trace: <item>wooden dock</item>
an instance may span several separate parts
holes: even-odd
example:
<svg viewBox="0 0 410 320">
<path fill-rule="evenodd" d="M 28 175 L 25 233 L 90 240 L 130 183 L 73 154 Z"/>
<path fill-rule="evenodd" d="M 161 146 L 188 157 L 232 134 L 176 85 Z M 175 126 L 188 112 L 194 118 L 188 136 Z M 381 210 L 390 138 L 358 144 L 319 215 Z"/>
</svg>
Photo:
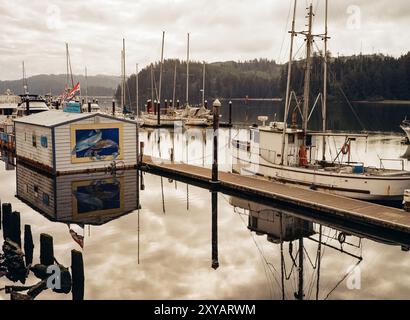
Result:
<svg viewBox="0 0 410 320">
<path fill-rule="evenodd" d="M 148 156 L 144 156 L 140 169 L 146 172 L 167 177 L 207 188 L 253 200 L 259 200 L 269 205 L 282 205 L 300 210 L 303 209 L 307 214 L 323 216 L 329 220 L 342 220 L 344 224 L 348 225 L 352 223 L 361 225 L 385 232 L 395 232 L 401 243 L 410 243 L 410 214 L 403 210 L 367 202 L 300 188 L 258 178 L 229 173 L 219 172 L 219 182 L 216 186 L 211 180 L 211 170 L 209 169 L 181 163 L 173 163 L 165 160 L 153 159 Z"/>
</svg>

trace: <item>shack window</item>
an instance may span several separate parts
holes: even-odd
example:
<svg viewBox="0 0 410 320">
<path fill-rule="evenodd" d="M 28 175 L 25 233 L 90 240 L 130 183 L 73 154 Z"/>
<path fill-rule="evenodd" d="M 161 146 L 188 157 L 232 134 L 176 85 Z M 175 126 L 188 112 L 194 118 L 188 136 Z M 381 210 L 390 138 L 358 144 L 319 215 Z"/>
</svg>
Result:
<svg viewBox="0 0 410 320">
<path fill-rule="evenodd" d="M 37 141 L 35 133 L 33 133 L 32 136 L 32 143 L 33 147 L 37 147 Z"/>
<path fill-rule="evenodd" d="M 33 187 L 34 191 L 34 193 L 35 197 L 39 197 L 38 196 L 39 187 L 36 185 L 34 185 L 34 189 Z"/>
<path fill-rule="evenodd" d="M 47 136 L 41 136 L 41 146 L 45 148 L 46 148 L 48 147 L 48 143 Z"/>
<path fill-rule="evenodd" d="M 50 203 L 49 200 L 49 195 L 47 193 L 43 193 L 43 204 L 47 205 L 48 207 Z"/>
</svg>

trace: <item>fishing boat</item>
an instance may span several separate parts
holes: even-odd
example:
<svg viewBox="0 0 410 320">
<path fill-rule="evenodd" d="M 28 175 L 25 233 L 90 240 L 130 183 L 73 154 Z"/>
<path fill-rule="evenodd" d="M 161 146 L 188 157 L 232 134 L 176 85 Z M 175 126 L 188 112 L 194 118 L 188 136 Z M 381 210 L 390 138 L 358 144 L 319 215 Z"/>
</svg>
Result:
<svg viewBox="0 0 410 320">
<path fill-rule="evenodd" d="M 39 95 L 35 94 L 23 94 L 25 95 L 20 95 L 21 99 L 21 103 L 19 103 L 19 104 L 16 111 L 13 115 L 15 117 L 21 117 L 27 115 L 27 102 L 29 106 L 29 114 L 33 114 L 48 111 L 50 110 L 45 99 Z"/>
<path fill-rule="evenodd" d="M 284 115 L 284 122 L 275 121 L 255 128 L 250 129 L 249 140 L 243 141 L 233 140 L 234 154 L 234 163 L 233 171 L 243 174 L 252 174 L 284 183 L 353 198 L 374 201 L 387 201 L 402 200 L 404 191 L 410 188 L 410 172 L 404 169 L 404 160 L 396 159 L 402 163 L 401 169 L 387 169 L 382 166 L 382 158 L 380 168 L 368 167 L 361 163 L 351 161 L 351 145 L 356 139 L 368 137 L 364 134 L 358 134 L 330 133 L 326 129 L 327 91 L 327 55 L 324 55 L 324 71 L 323 92 L 319 94 L 322 98 L 322 132 L 308 130 L 309 117 L 318 100 L 312 108 L 309 101 L 310 93 L 310 78 L 313 43 L 315 38 L 324 39 L 324 52 L 327 52 L 328 35 L 327 28 L 328 0 L 325 9 L 325 34 L 316 35 L 312 34 L 313 8 L 312 4 L 308 8 L 308 31 L 295 32 L 296 1 L 295 0 L 291 36 L 291 41 Z M 306 50 L 304 92 L 303 98 L 298 99 L 295 92 L 291 91 L 291 71 L 293 55 L 293 42 L 296 35 L 305 37 Z M 344 143 L 340 146 L 336 158 L 328 159 L 326 152 L 327 138 L 336 136 L 344 137 Z M 295 114 L 292 114 L 292 124 L 288 127 L 288 117 L 291 104 L 294 99 L 297 107 L 304 105 L 301 111 L 302 125 L 298 125 Z M 322 155 L 318 155 L 320 143 Z M 264 122 L 268 119 L 263 117 Z"/>
</svg>

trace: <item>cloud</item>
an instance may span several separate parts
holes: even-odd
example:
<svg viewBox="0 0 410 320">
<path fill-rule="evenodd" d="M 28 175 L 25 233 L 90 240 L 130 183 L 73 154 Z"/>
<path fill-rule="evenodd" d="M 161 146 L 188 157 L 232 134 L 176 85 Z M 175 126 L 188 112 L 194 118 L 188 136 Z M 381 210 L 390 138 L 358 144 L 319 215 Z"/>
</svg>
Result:
<svg viewBox="0 0 410 320">
<path fill-rule="evenodd" d="M 261 57 L 284 61 L 287 57 L 289 20 L 290 4 L 294 1 L 270 0 L 228 0 L 224 1 L 210 0 L 189 1 L 183 0 L 132 0 L 79 1 L 46 0 L 29 2 L 21 0 L 12 1 L 0 0 L 0 20 L 2 48 L 0 61 L 1 79 L 18 79 L 21 74 L 21 61 L 25 59 L 28 75 L 43 73 L 65 73 L 65 53 L 64 42 L 70 43 L 73 71 L 82 74 L 85 66 L 95 74 L 119 74 L 121 42 L 124 36 L 127 40 L 127 73 L 133 72 L 137 62 L 142 66 L 160 58 L 161 31 L 166 29 L 166 58 L 176 57 L 184 59 L 186 55 L 186 33 L 191 31 L 192 59 L 212 61 L 251 59 Z M 329 17 L 331 39 L 330 48 L 336 54 L 355 54 L 362 49 L 365 53 L 380 52 L 397 56 L 408 50 L 409 34 L 396 31 L 409 29 L 409 5 L 407 0 L 398 0 L 386 7 L 385 1 L 339 0 L 330 2 Z M 353 5 L 361 10 L 361 29 L 350 31 L 346 24 L 349 18 L 348 8 Z M 314 0 L 317 24 L 323 20 L 324 0 Z M 297 27 L 304 29 L 304 1 L 298 7 Z"/>
</svg>

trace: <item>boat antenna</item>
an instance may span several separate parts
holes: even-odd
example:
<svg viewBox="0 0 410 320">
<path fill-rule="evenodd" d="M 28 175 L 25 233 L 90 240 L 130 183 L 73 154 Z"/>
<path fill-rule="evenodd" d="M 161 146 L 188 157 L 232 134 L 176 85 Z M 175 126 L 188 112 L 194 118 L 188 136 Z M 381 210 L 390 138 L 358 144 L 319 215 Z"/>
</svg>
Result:
<svg viewBox="0 0 410 320">
<path fill-rule="evenodd" d="M 290 99 L 290 92 L 292 64 L 293 58 L 293 51 L 295 32 L 295 24 L 297 4 L 297 0 L 294 0 L 294 6 L 292 23 L 291 36 L 290 52 L 289 57 L 288 68 L 287 83 L 285 103 L 284 118 L 283 130 L 282 139 L 282 148 L 281 152 L 282 156 L 281 158 L 281 162 L 282 166 L 284 164 L 285 156 L 285 143 L 287 125 L 287 121 L 289 109 Z"/>
<path fill-rule="evenodd" d="M 23 92 L 26 96 L 27 95 L 29 94 L 28 89 L 28 85 L 26 77 L 25 67 L 25 63 L 23 60 L 22 64 L 23 80 Z"/>
</svg>

